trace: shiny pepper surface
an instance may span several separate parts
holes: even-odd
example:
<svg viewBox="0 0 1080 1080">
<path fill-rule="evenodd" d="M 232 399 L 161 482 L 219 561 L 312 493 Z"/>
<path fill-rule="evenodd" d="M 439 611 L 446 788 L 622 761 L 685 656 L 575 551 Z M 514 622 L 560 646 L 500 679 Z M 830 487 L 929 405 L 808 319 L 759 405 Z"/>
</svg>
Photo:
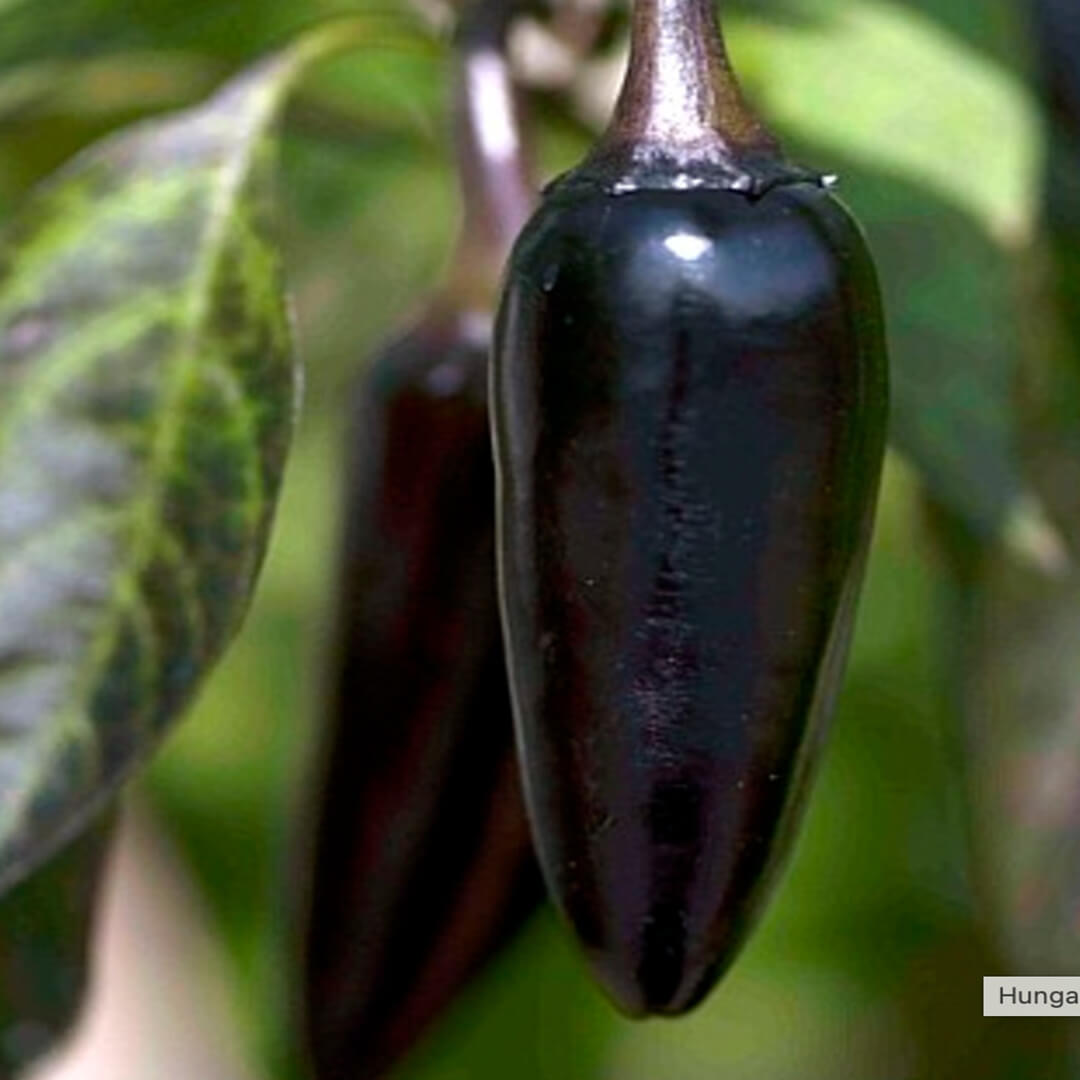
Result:
<svg viewBox="0 0 1080 1080">
<path fill-rule="evenodd" d="M 697 143 L 659 141 L 641 113 L 653 107 L 632 62 L 622 110 L 600 151 L 555 186 L 515 246 L 497 328 L 493 396 L 499 504 L 501 598 L 517 727 L 535 843 L 551 890 L 610 995 L 628 1014 L 680 1013 L 699 1001 L 729 962 L 757 913 L 800 817 L 808 776 L 841 677 L 871 529 L 887 421 L 887 375 L 877 284 L 859 229 L 827 189 L 771 155 L 769 141 L 752 122 L 742 121 L 731 141 L 702 154 Z M 668 51 L 686 30 L 678 4 L 658 0 Z M 635 42 L 639 66 L 657 40 L 643 41 L 642 21 L 658 17 L 654 3 L 638 6 Z"/>
</svg>

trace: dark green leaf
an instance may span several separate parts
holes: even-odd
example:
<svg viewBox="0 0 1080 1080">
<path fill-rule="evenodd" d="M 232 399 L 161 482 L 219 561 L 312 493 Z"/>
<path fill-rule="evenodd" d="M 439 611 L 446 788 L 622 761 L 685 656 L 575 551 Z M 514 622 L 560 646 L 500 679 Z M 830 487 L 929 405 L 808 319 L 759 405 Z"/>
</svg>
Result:
<svg viewBox="0 0 1080 1080">
<path fill-rule="evenodd" d="M 98 824 L 0 901 L 0 1076 L 8 1077 L 51 1048 L 68 1033 L 78 1014 L 87 986 L 92 935 L 114 822 L 110 819 Z"/>
</svg>

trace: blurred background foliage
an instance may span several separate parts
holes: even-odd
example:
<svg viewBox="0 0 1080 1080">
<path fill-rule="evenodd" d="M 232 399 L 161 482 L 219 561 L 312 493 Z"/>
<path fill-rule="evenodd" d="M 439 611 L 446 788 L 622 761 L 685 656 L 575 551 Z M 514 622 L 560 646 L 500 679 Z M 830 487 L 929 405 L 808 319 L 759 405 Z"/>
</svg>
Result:
<svg viewBox="0 0 1080 1080">
<path fill-rule="evenodd" d="M 1066 240 L 1080 157 L 1057 155 L 1057 231 L 1045 228 L 1042 176 L 1049 138 L 1036 87 L 1027 8 L 1012 0 L 730 0 L 724 5 L 730 49 L 749 92 L 801 161 L 841 175 L 840 193 L 867 228 L 883 282 L 895 370 L 894 447 L 854 650 L 829 755 L 795 859 L 764 924 L 718 992 L 687 1021 L 630 1023 L 614 1015 L 547 913 L 468 992 L 400 1071 L 401 1080 L 576 1080 L 851 1078 L 1052 1078 L 1080 1076 L 1080 1021 L 982 1018 L 982 974 L 1067 969 L 1080 954 L 1080 594 L 1069 565 L 1078 532 L 1076 350 L 1060 303 L 1080 291 L 1080 262 Z M 303 783 L 311 755 L 335 541 L 343 388 L 351 373 L 436 283 L 456 224 L 456 193 L 447 158 L 445 63 L 398 55 L 361 57 L 331 65 L 301 93 L 286 119 L 281 192 L 283 235 L 308 374 L 306 405 L 268 565 L 247 627 L 187 721 L 140 783 L 205 897 L 232 980 L 234 1009 L 255 1075 L 284 1079 L 296 1071 L 289 1035 L 289 866 L 303 840 Z M 225 74 L 320 17 L 364 7 L 335 0 L 234 0 L 224 5 L 175 0 L 0 0 L 0 213 L 80 147 L 119 124 L 197 100 Z M 621 56 L 618 40 L 558 93 L 547 90 L 532 102 L 537 157 L 546 178 L 573 163 L 604 114 Z"/>
</svg>

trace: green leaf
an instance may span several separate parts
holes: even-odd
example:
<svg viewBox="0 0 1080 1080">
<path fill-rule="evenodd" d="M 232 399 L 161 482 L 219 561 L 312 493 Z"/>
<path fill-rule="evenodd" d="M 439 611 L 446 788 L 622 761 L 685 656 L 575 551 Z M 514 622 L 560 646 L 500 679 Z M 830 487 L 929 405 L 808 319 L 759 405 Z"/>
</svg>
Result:
<svg viewBox="0 0 1080 1080">
<path fill-rule="evenodd" d="M 0 0 L 0 69 L 28 60 L 79 54 L 80 43 L 85 50 L 87 41 L 113 40 L 121 22 L 113 0 L 73 0 L 62 5 L 49 4 L 46 0 Z"/>
<path fill-rule="evenodd" d="M 314 32 L 226 85 L 206 104 L 161 122 L 141 125 L 88 150 L 27 202 L 0 248 L 0 890 L 9 887 L 84 825 L 175 719 L 239 626 L 262 561 L 294 422 L 298 382 L 279 258 L 271 237 L 272 125 L 286 93 L 308 64 L 336 50 L 361 43 L 413 44 L 390 24 L 351 19 Z"/>
<path fill-rule="evenodd" d="M 51 1049 L 68 1034 L 78 1015 L 87 987 L 90 964 L 90 944 L 115 823 L 110 816 L 78 839 L 0 901 L 0 1076 L 11 1076 Z"/>
<path fill-rule="evenodd" d="M 731 19 L 728 31 L 732 52 L 750 90 L 768 117 L 802 137 L 855 161 L 916 182 L 976 217 L 994 236 L 1012 239 L 1029 235 L 1034 216 L 1040 148 L 1038 112 L 1030 94 L 1018 78 L 927 18 L 881 0 L 829 6 L 819 17 L 784 25 L 757 19 Z"/>
<path fill-rule="evenodd" d="M 130 117 L 136 113 L 148 113 L 158 109 L 180 107 L 207 93 L 223 74 L 218 66 L 190 54 L 158 51 L 151 52 L 127 52 L 100 58 L 36 61 L 0 71 L 0 124 L 31 117 L 63 115 L 90 118 L 124 112 Z"/>
</svg>

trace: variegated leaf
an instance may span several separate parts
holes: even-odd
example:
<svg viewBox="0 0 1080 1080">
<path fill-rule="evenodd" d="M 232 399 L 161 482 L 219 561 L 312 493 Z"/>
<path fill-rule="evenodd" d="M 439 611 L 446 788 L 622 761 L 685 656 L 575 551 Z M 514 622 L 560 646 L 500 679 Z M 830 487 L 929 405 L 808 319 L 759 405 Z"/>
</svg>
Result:
<svg viewBox="0 0 1080 1080">
<path fill-rule="evenodd" d="M 370 24 L 353 21 L 318 31 L 231 82 L 206 104 L 167 120 L 139 126 L 90 149 L 28 201 L 0 247 L 0 890 L 10 886 L 86 822 L 175 719 L 239 626 L 262 560 L 296 412 L 298 382 L 278 253 L 271 238 L 272 123 L 285 93 L 305 64 L 332 50 L 378 36 Z"/>
</svg>

